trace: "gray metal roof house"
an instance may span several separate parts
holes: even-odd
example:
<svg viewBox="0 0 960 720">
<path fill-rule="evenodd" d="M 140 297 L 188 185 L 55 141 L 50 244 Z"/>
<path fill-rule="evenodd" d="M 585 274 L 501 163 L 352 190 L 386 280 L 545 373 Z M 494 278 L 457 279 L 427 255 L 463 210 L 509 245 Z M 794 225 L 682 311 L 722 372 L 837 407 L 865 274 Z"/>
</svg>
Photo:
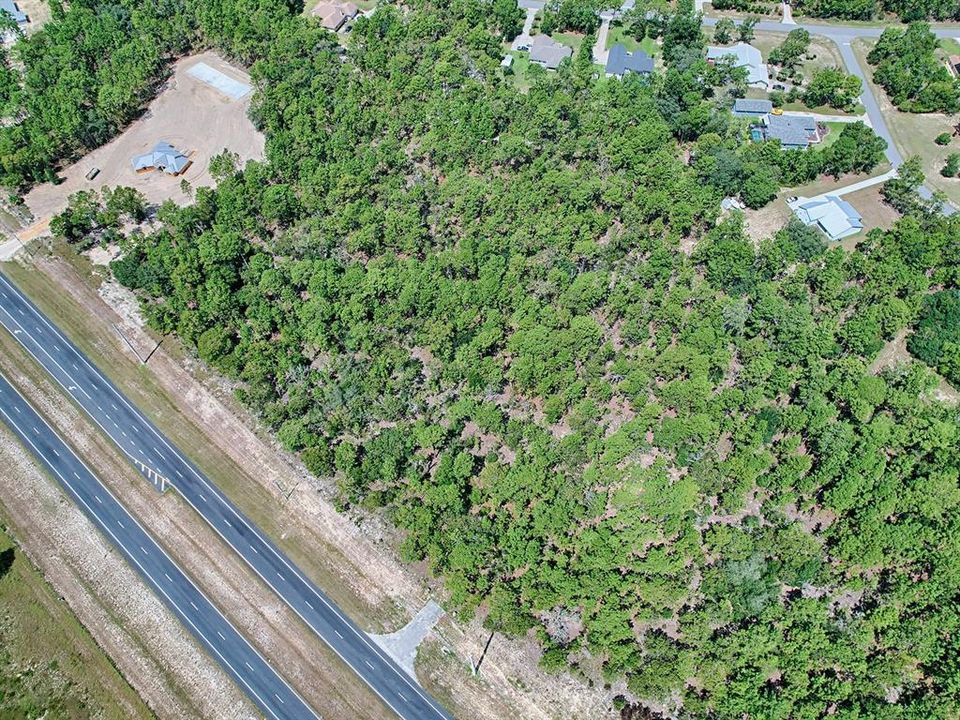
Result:
<svg viewBox="0 0 960 720">
<path fill-rule="evenodd" d="M 643 49 L 630 53 L 623 44 L 617 43 L 610 49 L 605 70 L 606 77 L 622 78 L 627 72 L 644 75 L 648 75 L 654 71 L 654 61 Z"/>
<path fill-rule="evenodd" d="M 19 25 L 23 25 L 29 22 L 28 16 L 22 12 L 13 0 L 0 0 L 0 10 L 10 15 Z"/>
<path fill-rule="evenodd" d="M 760 117 L 771 112 L 773 108 L 771 100 L 740 98 L 735 100 L 732 110 L 733 115 L 744 117 Z"/>
<path fill-rule="evenodd" d="M 769 114 L 763 117 L 763 135 L 765 139 L 779 139 L 784 149 L 805 149 L 812 143 L 819 142 L 820 138 L 816 120 L 810 115 L 777 115 Z"/>
<path fill-rule="evenodd" d="M 147 172 L 153 170 L 158 170 L 171 175 L 178 175 L 184 172 L 192 163 L 190 159 L 165 141 L 160 141 L 154 146 L 153 151 L 136 156 L 130 160 L 134 170 L 138 172 Z"/>
<path fill-rule="evenodd" d="M 548 36 L 543 34 L 534 36 L 529 47 L 529 58 L 531 62 L 539 64 L 548 69 L 553 70 L 558 68 L 562 60 L 572 55 L 572 48 L 558 43 Z"/>
<path fill-rule="evenodd" d="M 850 203 L 835 195 L 826 195 L 811 199 L 798 198 L 791 207 L 799 218 L 805 225 L 818 227 L 830 240 L 838 240 L 860 232 L 864 227 L 862 216 Z"/>
</svg>

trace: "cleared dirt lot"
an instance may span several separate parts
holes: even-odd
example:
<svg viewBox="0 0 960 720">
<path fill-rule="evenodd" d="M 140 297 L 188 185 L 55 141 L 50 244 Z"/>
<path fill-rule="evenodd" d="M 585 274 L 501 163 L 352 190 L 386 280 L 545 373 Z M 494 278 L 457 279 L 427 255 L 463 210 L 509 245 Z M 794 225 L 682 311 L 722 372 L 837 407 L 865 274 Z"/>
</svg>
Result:
<svg viewBox="0 0 960 720">
<path fill-rule="evenodd" d="M 200 61 L 236 80 L 249 84 L 249 76 L 243 71 L 230 65 L 212 52 L 183 58 L 176 63 L 171 77 L 142 117 L 111 142 L 95 150 L 60 174 L 65 180 L 57 186 L 49 183 L 35 187 L 25 197 L 26 205 L 38 220 L 63 210 L 69 195 L 80 190 L 99 189 L 104 186 L 128 186 L 140 190 L 152 204 L 171 199 L 179 204 L 187 204 L 192 198 L 181 191 L 181 180 L 185 179 L 193 188 L 216 184 L 208 171 L 210 158 L 227 149 L 237 154 L 241 163 L 263 157 L 265 140 L 247 117 L 251 95 L 234 101 L 186 72 Z M 148 151 L 160 140 L 167 141 L 192 160 L 192 165 L 180 176 L 176 177 L 157 172 L 136 174 L 129 163 L 132 157 Z M 95 167 L 101 171 L 91 182 L 85 179 L 86 172 Z"/>
</svg>

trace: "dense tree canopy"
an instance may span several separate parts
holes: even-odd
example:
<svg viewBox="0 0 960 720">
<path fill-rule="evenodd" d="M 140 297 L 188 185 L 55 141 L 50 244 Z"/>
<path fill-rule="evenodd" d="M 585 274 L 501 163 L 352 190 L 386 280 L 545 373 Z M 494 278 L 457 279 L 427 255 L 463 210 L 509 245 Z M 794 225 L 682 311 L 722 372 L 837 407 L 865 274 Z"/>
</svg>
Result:
<svg viewBox="0 0 960 720">
<path fill-rule="evenodd" d="M 907 29 L 887 28 L 868 56 L 868 62 L 876 67 L 873 79 L 886 90 L 892 101 L 899 109 L 909 112 L 940 112 L 953 113 L 960 110 L 960 79 L 955 78 L 935 56 L 939 41 L 926 24 L 917 22 L 910 25 Z"/>
<path fill-rule="evenodd" d="M 250 115 L 267 136 L 267 159 L 239 168 L 221 157 L 217 189 L 197 188 L 193 206 L 161 206 L 153 233 L 123 238 L 114 276 L 137 292 L 152 326 L 179 335 L 204 360 L 238 382 L 238 396 L 317 474 L 335 477 L 343 504 L 382 510 L 404 531 L 403 554 L 444 577 L 452 609 L 482 613 L 489 628 L 510 634 L 537 633 L 545 669 L 572 668 L 598 681 L 624 679 L 634 697 L 667 702 L 683 718 L 954 718 L 960 705 L 958 581 L 960 577 L 960 428 L 956 410 L 927 397 L 935 379 L 921 363 L 871 373 L 876 354 L 898 333 L 931 321 L 931 292 L 956 292 L 960 282 L 960 220 L 916 212 L 888 231 L 872 230 L 852 252 L 826 244 L 818 232 L 794 221 L 762 242 L 747 237 L 740 215 L 717 221 L 720 198 L 737 192 L 759 206 L 782 184 L 875 164 L 884 142 L 853 123 L 827 151 L 784 152 L 776 142 L 751 143 L 721 95 L 738 80 L 727 68 L 706 66 L 699 22 L 690 11 L 663 24 L 666 69 L 652 79 L 596 80 L 588 63 L 572 62 L 520 93 L 500 75 L 499 23 L 480 0 L 388 6 L 356 21 L 346 52 L 316 22 L 267 1 L 222 0 L 192 9 L 204 40 L 250 61 L 257 90 Z M 123 194 L 77 199 L 76 222 L 107 223 L 136 204 Z"/>
</svg>

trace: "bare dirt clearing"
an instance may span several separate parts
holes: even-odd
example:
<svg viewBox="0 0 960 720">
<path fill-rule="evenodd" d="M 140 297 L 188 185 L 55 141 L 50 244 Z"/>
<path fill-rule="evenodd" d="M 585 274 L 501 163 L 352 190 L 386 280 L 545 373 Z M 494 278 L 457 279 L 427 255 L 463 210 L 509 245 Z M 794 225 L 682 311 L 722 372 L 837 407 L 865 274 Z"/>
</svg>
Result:
<svg viewBox="0 0 960 720">
<path fill-rule="evenodd" d="M 173 74 L 142 117 L 111 142 L 95 150 L 60 173 L 65 181 L 57 185 L 48 183 L 35 187 L 25 197 L 25 203 L 36 218 L 41 219 L 61 211 L 65 206 L 69 195 L 80 190 L 99 189 L 104 186 L 130 186 L 142 192 L 151 204 L 170 199 L 182 206 L 192 199 L 180 189 L 184 178 L 193 188 L 216 185 L 208 170 L 210 159 L 226 149 L 238 154 L 241 165 L 248 160 L 263 158 L 265 140 L 247 117 L 251 94 L 239 100 L 233 100 L 187 72 L 197 64 L 204 63 L 234 80 L 249 84 L 249 76 L 243 71 L 230 65 L 212 52 L 183 58 L 175 64 Z M 176 177 L 159 172 L 135 173 L 130 163 L 132 157 L 149 151 L 160 140 L 168 142 L 191 159 L 192 165 L 181 175 Z M 84 176 L 93 168 L 99 168 L 99 174 L 90 181 Z"/>
</svg>

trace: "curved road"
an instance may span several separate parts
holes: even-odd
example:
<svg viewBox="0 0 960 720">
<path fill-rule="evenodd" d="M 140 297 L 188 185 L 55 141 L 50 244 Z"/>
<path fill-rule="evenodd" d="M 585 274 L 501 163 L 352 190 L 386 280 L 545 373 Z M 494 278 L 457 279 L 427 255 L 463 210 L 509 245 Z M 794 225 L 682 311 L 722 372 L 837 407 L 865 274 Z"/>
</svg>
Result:
<svg viewBox="0 0 960 720">
<path fill-rule="evenodd" d="M 876 99 L 871 91 L 866 74 L 852 50 L 851 43 L 858 38 L 878 38 L 882 33 L 885 27 L 853 26 L 813 23 L 782 23 L 766 21 L 756 23 L 755 29 L 760 31 L 786 33 L 797 28 L 804 28 L 812 35 L 816 34 L 832 40 L 838 47 L 847 71 L 861 79 L 863 91 L 860 97 L 874 132 L 887 142 L 886 157 L 895 170 L 903 163 L 903 158 L 894 141 Z M 937 26 L 931 28 L 936 37 L 960 39 L 960 27 Z M 919 194 L 926 199 L 931 199 L 934 195 L 925 185 L 918 189 Z M 958 211 L 952 203 L 946 202 L 943 207 L 944 214 L 951 215 Z M 714 26 L 718 19 L 704 16 L 703 25 Z"/>
<path fill-rule="evenodd" d="M 0 322 L 152 482 L 162 478 L 173 487 L 273 591 L 403 720 L 450 720 L 450 716 L 328 598 L 272 542 L 225 497 L 223 493 L 154 426 L 1 272 L 0 277 Z"/>
<path fill-rule="evenodd" d="M 151 588 L 257 705 L 273 720 L 298 720 L 318 717 L 303 700 L 217 609 L 48 424 L 4 378 L 0 375 L 0 417 L 25 446 L 78 504 L 87 516 L 108 538 Z"/>
</svg>

